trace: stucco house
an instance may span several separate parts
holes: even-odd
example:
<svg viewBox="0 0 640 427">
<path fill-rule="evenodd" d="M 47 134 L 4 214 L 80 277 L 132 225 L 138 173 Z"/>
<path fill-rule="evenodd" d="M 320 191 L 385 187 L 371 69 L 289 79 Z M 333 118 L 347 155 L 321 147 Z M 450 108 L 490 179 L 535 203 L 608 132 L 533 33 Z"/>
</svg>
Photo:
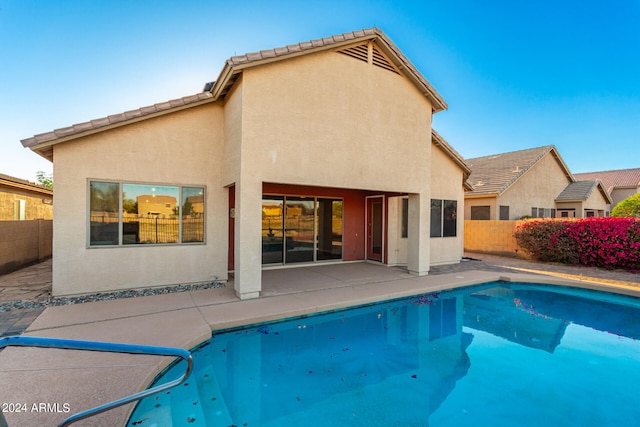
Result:
<svg viewBox="0 0 640 427">
<path fill-rule="evenodd" d="M 624 169 L 574 174 L 574 178 L 581 180 L 601 180 L 612 199 L 612 209 L 621 201 L 637 193 L 640 193 L 640 168 L 633 168 L 631 169 Z"/>
<path fill-rule="evenodd" d="M 66 295 L 183 283 L 195 283 L 232 278 L 236 293 L 241 299 L 260 296 L 262 269 L 334 262 L 370 261 L 391 265 L 405 265 L 412 274 L 427 275 L 430 265 L 459 262 L 463 254 L 463 217 L 457 215 L 470 171 L 460 155 L 431 128 L 431 115 L 448 108 L 442 97 L 381 30 L 373 28 L 229 58 L 215 82 L 206 84 L 202 93 L 63 128 L 22 140 L 23 145 L 55 163 L 56 191 L 53 268 L 53 294 Z M 156 199 L 153 212 L 142 206 Z"/>
<path fill-rule="evenodd" d="M 0 174 L 0 220 L 24 220 L 45 219 L 50 220 L 53 216 L 53 190 L 31 182 L 4 174 Z"/>
<path fill-rule="evenodd" d="M 471 169 L 469 180 L 473 188 L 465 192 L 465 219 L 474 220 L 512 220 L 527 217 L 540 218 L 606 216 L 610 211 L 611 198 L 600 180 L 589 180 L 577 181 L 553 145 L 540 147 L 481 157 L 465 160 Z"/>
</svg>

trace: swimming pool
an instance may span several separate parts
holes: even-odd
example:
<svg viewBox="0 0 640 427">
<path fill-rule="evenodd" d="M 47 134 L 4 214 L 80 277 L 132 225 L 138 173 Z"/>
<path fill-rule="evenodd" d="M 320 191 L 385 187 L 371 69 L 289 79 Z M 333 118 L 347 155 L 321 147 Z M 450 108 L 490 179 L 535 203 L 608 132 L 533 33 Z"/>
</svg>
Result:
<svg viewBox="0 0 640 427">
<path fill-rule="evenodd" d="M 637 390 L 640 383 L 640 300 L 633 297 L 555 286 L 499 282 L 396 300 L 346 310 L 225 331 L 216 331 L 210 340 L 193 350 L 194 371 L 187 383 L 163 394 L 147 398 L 139 403 L 126 426 L 428 426 L 620 426 L 640 419 Z M 179 376 L 180 365 L 169 369 L 159 382 Z"/>
</svg>

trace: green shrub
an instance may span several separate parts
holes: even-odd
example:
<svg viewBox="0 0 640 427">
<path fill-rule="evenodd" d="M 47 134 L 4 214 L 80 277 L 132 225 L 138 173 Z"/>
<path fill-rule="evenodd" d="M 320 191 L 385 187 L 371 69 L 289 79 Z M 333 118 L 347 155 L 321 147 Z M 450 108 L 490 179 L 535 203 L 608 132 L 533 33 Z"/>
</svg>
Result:
<svg viewBox="0 0 640 427">
<path fill-rule="evenodd" d="M 640 218 L 640 193 L 637 193 L 623 200 L 614 207 L 611 213 L 611 216 L 616 217 L 631 217 Z"/>
</svg>

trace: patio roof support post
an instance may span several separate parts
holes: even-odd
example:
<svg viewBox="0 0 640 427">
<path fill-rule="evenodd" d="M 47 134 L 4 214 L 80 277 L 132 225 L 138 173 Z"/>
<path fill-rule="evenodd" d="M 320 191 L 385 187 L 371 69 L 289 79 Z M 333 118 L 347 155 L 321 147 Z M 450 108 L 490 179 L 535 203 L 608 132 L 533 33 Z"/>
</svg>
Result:
<svg viewBox="0 0 640 427">
<path fill-rule="evenodd" d="M 430 267 L 430 234 L 429 230 L 430 224 L 430 194 L 427 192 L 411 193 L 408 198 L 408 269 L 411 274 L 418 276 L 423 276 L 428 274 Z"/>
<path fill-rule="evenodd" d="M 234 288 L 235 292 L 240 299 L 258 298 L 261 290 L 262 257 L 261 250 L 261 210 L 262 184 L 259 180 L 249 179 L 244 179 L 236 182 L 235 206 L 234 259 L 235 263 Z"/>
</svg>

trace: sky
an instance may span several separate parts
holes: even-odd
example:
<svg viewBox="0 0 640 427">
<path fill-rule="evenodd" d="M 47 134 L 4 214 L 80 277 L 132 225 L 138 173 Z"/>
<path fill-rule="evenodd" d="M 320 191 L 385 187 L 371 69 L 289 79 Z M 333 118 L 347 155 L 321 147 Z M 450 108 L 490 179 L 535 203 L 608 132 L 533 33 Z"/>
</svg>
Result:
<svg viewBox="0 0 640 427">
<path fill-rule="evenodd" d="M 0 173 L 35 181 L 37 171 L 53 172 L 53 164 L 22 146 L 21 139 L 78 123 L 201 92 L 205 83 L 216 79 L 228 57 L 372 27 L 380 28 L 439 92 L 450 108 L 433 116 L 433 126 L 465 159 L 554 144 L 572 173 L 640 167 L 640 0 L 614 0 L 609 2 L 586 0 L 460 0 L 296 1 L 112 0 L 0 0 Z"/>
</svg>

